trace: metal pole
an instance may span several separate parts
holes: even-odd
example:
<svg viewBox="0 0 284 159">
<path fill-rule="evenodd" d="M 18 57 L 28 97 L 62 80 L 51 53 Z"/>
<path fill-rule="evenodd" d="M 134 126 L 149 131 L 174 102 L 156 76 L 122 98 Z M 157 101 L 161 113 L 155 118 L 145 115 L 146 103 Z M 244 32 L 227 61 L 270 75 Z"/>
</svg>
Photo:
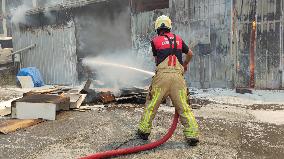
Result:
<svg viewBox="0 0 284 159">
<path fill-rule="evenodd" d="M 230 29 L 230 56 L 231 56 L 230 58 L 233 63 L 235 62 L 235 60 L 233 54 L 233 46 L 234 30 L 234 6 L 233 8 L 234 3 L 233 0 L 231 0 L 231 6 L 230 4 L 231 14 L 231 21 L 230 26 L 231 24 Z M 234 63 L 233 65 L 230 66 L 233 66 L 233 67 L 230 67 L 231 71 L 231 75 L 230 79 L 232 83 L 233 80 L 235 82 L 234 78 L 234 65 L 235 67 Z M 235 83 L 234 83 L 233 84 L 235 87 Z"/>
<path fill-rule="evenodd" d="M 33 48 L 36 47 L 36 44 L 31 45 L 29 46 L 14 52 L 8 56 L 12 56 L 16 54 L 20 54 L 25 51 Z"/>
<path fill-rule="evenodd" d="M 255 6 L 254 11 L 254 19 L 252 23 L 251 29 L 250 46 L 250 76 L 249 87 L 251 88 L 255 88 L 255 60 L 256 46 L 257 30 L 257 4 L 258 4 L 256 0 L 254 2 Z"/>
<path fill-rule="evenodd" d="M 8 33 L 7 32 L 7 26 L 6 11 L 6 0 L 2 0 L 2 15 L 4 15 L 3 22 L 2 27 L 3 25 L 3 32 L 5 33 L 3 33 L 6 38 Z"/>
<path fill-rule="evenodd" d="M 38 4 L 37 0 L 32 0 L 33 9 L 34 8 L 36 8 Z"/>
<path fill-rule="evenodd" d="M 282 35 L 283 37 L 282 31 L 283 27 L 281 22 L 280 25 L 280 31 L 279 29 L 280 35 L 280 63 L 279 68 L 280 82 L 280 86 L 278 87 L 282 88 L 283 86 L 282 82 L 283 84 L 283 65 L 282 67 L 283 63 L 282 65 L 283 61 L 283 49 L 282 51 L 283 47 L 283 44 L 282 37 L 283 39 Z"/>
</svg>

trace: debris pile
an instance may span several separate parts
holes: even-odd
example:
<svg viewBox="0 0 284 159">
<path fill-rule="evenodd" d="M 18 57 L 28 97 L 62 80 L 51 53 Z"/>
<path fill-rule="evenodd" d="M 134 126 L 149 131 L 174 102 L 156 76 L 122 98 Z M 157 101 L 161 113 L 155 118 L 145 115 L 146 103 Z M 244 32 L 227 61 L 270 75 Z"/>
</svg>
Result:
<svg viewBox="0 0 284 159">
<path fill-rule="evenodd" d="M 144 104 L 146 102 L 147 90 L 146 88 L 142 89 L 144 88 L 137 88 L 133 87 L 135 88 L 128 88 L 120 90 L 121 94 L 120 96 L 116 98 L 116 102 L 119 104 L 129 103 L 136 104 Z"/>
<path fill-rule="evenodd" d="M 138 88 L 131 88 L 121 89 L 119 95 L 115 96 L 112 89 L 90 89 L 91 82 L 89 79 L 84 85 L 84 87 L 77 88 L 65 86 L 61 86 L 41 87 L 23 93 L 23 97 L 11 101 L 11 108 L 8 108 L 9 112 L 4 114 L 7 118 L 7 120 L 0 121 L 0 132 L 6 134 L 15 131 L 19 129 L 28 127 L 39 123 L 48 120 L 56 120 L 56 115 L 62 111 L 83 111 L 95 109 L 108 107 L 108 104 L 115 103 L 115 105 L 128 103 L 135 104 L 144 104 L 146 99 L 147 91 L 146 89 Z M 7 111 L 6 109 L 2 111 Z"/>
</svg>

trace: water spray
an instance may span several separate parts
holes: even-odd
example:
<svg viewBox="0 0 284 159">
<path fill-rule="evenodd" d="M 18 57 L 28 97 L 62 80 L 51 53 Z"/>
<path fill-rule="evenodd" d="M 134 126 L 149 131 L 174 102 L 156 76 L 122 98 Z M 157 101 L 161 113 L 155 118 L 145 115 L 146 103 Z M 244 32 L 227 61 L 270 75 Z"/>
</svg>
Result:
<svg viewBox="0 0 284 159">
<path fill-rule="evenodd" d="M 100 60 L 84 59 L 83 62 L 85 65 L 100 66 L 108 66 L 120 68 L 131 70 L 139 72 L 152 76 L 156 75 L 155 74 L 154 72 L 148 71 L 141 69 L 140 69 L 133 67 L 120 64 L 113 63 L 109 62 L 107 62 Z"/>
</svg>

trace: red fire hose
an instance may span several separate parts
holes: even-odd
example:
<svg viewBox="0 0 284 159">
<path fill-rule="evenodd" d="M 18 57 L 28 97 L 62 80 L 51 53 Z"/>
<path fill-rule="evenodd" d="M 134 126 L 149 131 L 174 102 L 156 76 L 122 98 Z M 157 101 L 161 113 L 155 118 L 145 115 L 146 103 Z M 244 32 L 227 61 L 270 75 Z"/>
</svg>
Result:
<svg viewBox="0 0 284 159">
<path fill-rule="evenodd" d="M 102 152 L 101 152 L 81 158 L 82 159 L 98 159 L 111 157 L 118 156 L 135 153 L 142 151 L 149 150 L 157 147 L 161 145 L 167 141 L 173 134 L 177 126 L 179 115 L 176 110 L 175 115 L 172 124 L 168 132 L 163 138 L 152 143 L 147 144 L 140 146 L 133 147 L 121 149 L 113 150 Z"/>
</svg>

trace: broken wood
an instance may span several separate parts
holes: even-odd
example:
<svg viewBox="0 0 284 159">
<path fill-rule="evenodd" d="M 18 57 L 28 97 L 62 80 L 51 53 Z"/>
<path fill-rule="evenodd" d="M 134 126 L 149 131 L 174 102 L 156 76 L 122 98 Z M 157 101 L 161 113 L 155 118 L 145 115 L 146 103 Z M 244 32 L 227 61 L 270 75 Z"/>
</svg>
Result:
<svg viewBox="0 0 284 159">
<path fill-rule="evenodd" d="M 247 93 L 252 94 L 252 90 L 248 88 L 236 88 L 236 93 L 244 94 Z"/>
<path fill-rule="evenodd" d="M 11 114 L 11 108 L 3 108 L 5 109 L 0 109 L 0 116 L 5 116 Z"/>
<path fill-rule="evenodd" d="M 40 123 L 44 121 L 44 120 L 37 119 L 33 120 L 22 120 L 16 119 L 13 119 L 9 120 L 5 120 L 0 122 L 0 132 L 4 134 L 6 134 L 16 131 L 20 129 L 26 128 Z"/>
<path fill-rule="evenodd" d="M 89 90 L 92 83 L 92 80 L 88 79 L 85 84 L 83 90 Z"/>
<path fill-rule="evenodd" d="M 100 96 L 100 99 L 104 104 L 109 103 L 115 101 L 115 97 L 112 93 L 111 95 L 111 92 L 101 92 L 99 96 Z"/>
<path fill-rule="evenodd" d="M 105 105 L 94 105 L 90 106 L 81 106 L 80 109 L 87 110 L 97 109 L 101 109 L 105 107 Z"/>
<path fill-rule="evenodd" d="M 70 109 L 76 109 L 80 108 L 81 105 L 85 99 L 87 95 L 85 94 L 67 94 L 63 95 L 66 96 L 70 98 Z"/>
<path fill-rule="evenodd" d="M 61 88 L 57 87 L 56 87 L 54 88 L 45 89 L 39 90 L 34 90 L 29 92 L 32 93 L 36 93 L 40 94 L 49 93 L 56 91 L 57 91 Z"/>
<path fill-rule="evenodd" d="M 145 104 L 146 100 L 146 97 L 148 93 L 148 90 L 143 88 L 139 88 L 133 87 L 134 88 L 129 88 L 121 89 L 120 92 L 121 92 L 120 97 L 117 97 L 116 99 L 116 103 L 121 104 L 131 103 L 132 104 Z"/>
</svg>

